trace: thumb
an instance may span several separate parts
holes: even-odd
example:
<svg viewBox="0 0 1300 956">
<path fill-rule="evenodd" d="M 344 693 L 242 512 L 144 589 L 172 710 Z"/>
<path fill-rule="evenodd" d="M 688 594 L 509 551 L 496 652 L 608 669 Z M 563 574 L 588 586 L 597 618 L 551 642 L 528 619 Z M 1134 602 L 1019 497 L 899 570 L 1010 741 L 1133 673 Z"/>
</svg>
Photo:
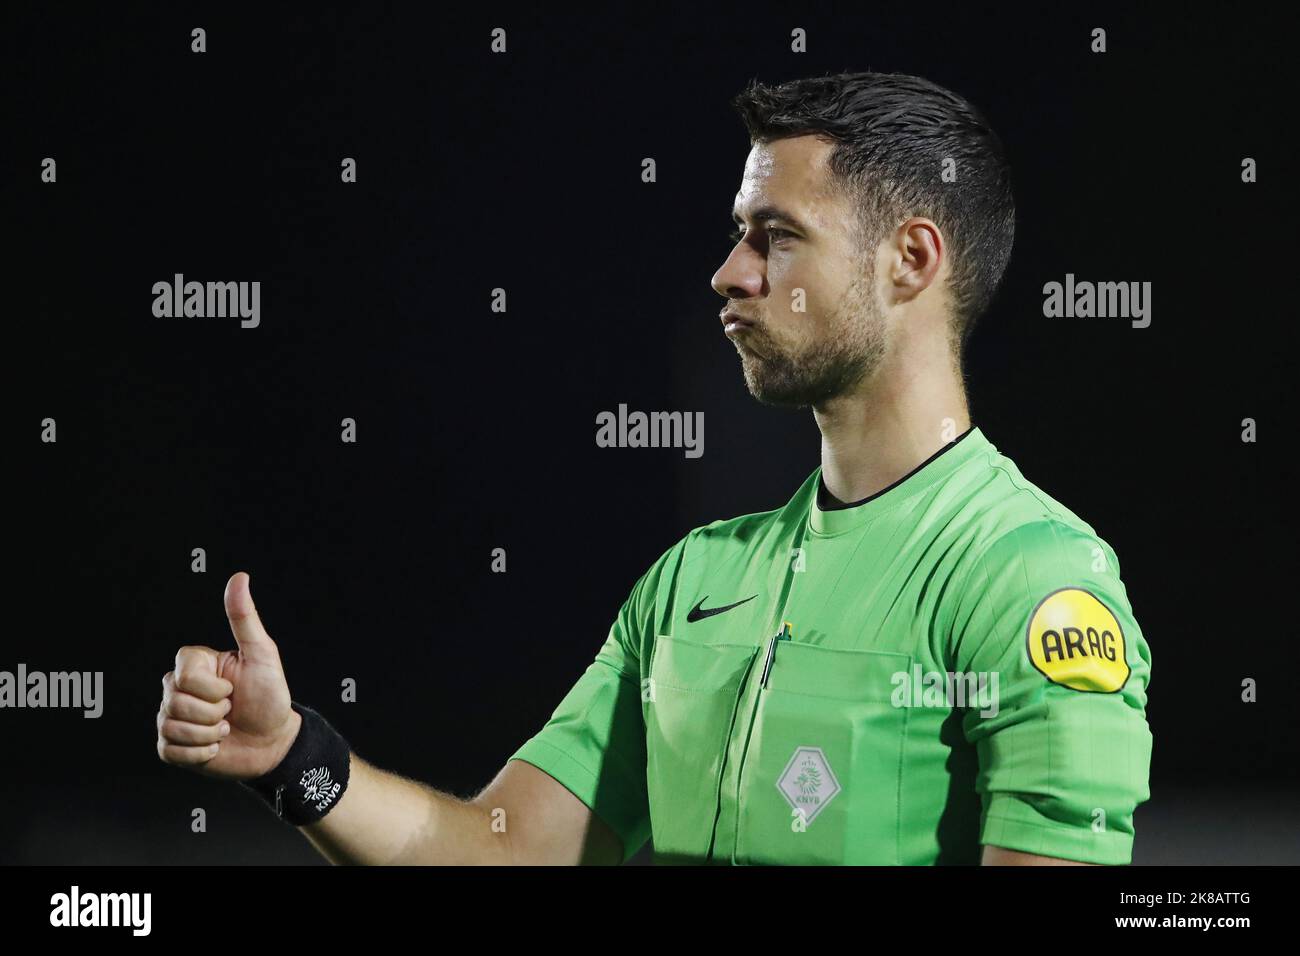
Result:
<svg viewBox="0 0 1300 956">
<path fill-rule="evenodd" d="M 250 576 L 245 572 L 236 572 L 228 582 L 224 594 L 225 609 L 235 640 L 241 651 L 254 657 L 269 652 L 276 653 L 274 644 L 261 622 L 253 601 L 249 584 Z"/>
</svg>

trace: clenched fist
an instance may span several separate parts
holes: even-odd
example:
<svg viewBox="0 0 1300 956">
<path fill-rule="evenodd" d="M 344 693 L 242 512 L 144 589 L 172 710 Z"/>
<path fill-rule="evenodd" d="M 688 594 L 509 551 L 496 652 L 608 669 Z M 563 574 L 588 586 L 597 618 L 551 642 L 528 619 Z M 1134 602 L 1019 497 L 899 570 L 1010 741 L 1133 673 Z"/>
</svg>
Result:
<svg viewBox="0 0 1300 956">
<path fill-rule="evenodd" d="M 280 763 L 294 742 L 302 719 L 291 707 L 291 697 L 277 648 L 260 621 L 251 597 L 248 573 L 238 572 L 228 581 L 224 596 L 225 609 L 238 649 L 219 651 L 203 646 L 184 646 L 176 654 L 175 669 L 164 676 L 162 701 L 157 720 L 157 753 L 165 763 L 187 767 L 208 775 L 242 780 L 262 776 Z"/>
</svg>

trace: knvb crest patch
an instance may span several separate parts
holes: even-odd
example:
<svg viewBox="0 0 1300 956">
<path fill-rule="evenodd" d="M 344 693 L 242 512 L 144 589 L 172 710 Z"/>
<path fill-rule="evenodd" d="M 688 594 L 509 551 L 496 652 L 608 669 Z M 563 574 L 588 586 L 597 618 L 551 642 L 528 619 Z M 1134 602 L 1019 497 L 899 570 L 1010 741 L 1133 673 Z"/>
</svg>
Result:
<svg viewBox="0 0 1300 956">
<path fill-rule="evenodd" d="M 802 810 L 809 825 L 821 811 L 841 789 L 822 750 L 817 747 L 802 746 L 797 748 L 777 783 L 778 788 L 793 808 Z"/>
<path fill-rule="evenodd" d="M 314 807 L 318 810 L 324 810 L 330 805 L 341 790 L 341 784 L 333 781 L 329 769 L 325 767 L 319 767 L 304 772 L 298 784 L 303 788 L 302 802 L 307 803 L 317 801 Z"/>
</svg>

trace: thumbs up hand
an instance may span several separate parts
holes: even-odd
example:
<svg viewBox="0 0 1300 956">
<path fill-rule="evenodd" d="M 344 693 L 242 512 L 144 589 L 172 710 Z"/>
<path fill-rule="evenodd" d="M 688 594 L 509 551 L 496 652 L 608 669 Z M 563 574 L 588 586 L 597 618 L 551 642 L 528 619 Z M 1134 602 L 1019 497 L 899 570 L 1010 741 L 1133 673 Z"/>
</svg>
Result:
<svg viewBox="0 0 1300 956">
<path fill-rule="evenodd" d="M 279 764 L 292 745 L 301 723 L 301 716 L 291 709 L 291 697 L 276 645 L 262 625 L 251 597 L 248 573 L 238 572 L 228 581 L 224 596 L 225 608 L 238 650 L 219 651 L 203 646 L 184 646 L 176 654 L 175 669 L 164 676 L 162 701 L 157 719 L 157 752 L 162 761 L 213 776 L 245 780 L 263 775 Z"/>
</svg>

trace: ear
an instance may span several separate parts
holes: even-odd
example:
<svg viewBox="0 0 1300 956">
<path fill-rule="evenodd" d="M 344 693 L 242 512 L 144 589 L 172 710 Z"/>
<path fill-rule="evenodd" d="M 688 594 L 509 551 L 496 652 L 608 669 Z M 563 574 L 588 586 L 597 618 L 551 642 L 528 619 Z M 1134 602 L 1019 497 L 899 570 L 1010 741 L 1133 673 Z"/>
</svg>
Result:
<svg viewBox="0 0 1300 956">
<path fill-rule="evenodd" d="M 894 302 L 910 302 L 928 288 L 937 283 L 946 260 L 946 241 L 938 226 L 929 218 L 913 216 L 903 221 L 886 242 L 888 255 L 887 274 Z"/>
</svg>

